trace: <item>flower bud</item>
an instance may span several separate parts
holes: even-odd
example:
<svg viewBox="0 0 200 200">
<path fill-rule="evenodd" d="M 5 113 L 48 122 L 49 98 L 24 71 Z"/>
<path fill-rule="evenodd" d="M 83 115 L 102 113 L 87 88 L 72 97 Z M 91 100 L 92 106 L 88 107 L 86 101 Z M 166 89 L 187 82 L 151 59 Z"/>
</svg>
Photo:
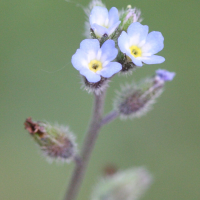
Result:
<svg viewBox="0 0 200 200">
<path fill-rule="evenodd" d="M 127 10 L 122 10 L 120 13 L 120 19 L 121 23 L 120 27 L 122 31 L 127 31 L 127 30 L 130 25 L 131 24 L 135 22 L 141 22 L 142 20 L 141 16 L 141 12 L 140 10 L 136 8 L 132 8 L 131 4 L 130 6 L 129 4 L 126 9 Z"/>
<path fill-rule="evenodd" d="M 108 176 L 100 180 L 96 187 L 95 188 L 92 195 L 92 200 L 138 200 L 140 197 L 146 190 L 149 186 L 152 181 L 152 178 L 148 171 L 143 168 L 135 168 L 124 171 L 118 172 L 112 175 L 113 176 Z"/>
<path fill-rule="evenodd" d="M 138 84 L 133 84 L 122 87 L 121 92 L 118 92 L 117 97 L 114 102 L 114 106 L 117 111 L 119 112 L 120 116 L 122 119 L 126 119 L 127 117 L 131 118 L 140 117 L 145 114 L 152 108 L 152 104 L 156 102 L 154 101 L 159 97 L 163 90 L 163 87 L 166 81 L 168 81 L 172 80 L 175 75 L 175 73 L 173 72 L 169 72 L 165 70 L 157 70 L 155 76 L 151 78 L 148 78 L 142 81 Z"/>
<path fill-rule="evenodd" d="M 168 81 L 172 81 L 174 77 L 176 74 L 175 72 L 170 72 L 166 70 L 162 69 L 158 69 L 156 72 L 157 79 L 159 79 L 159 80 L 164 82 Z"/>
<path fill-rule="evenodd" d="M 48 123 L 38 122 L 33 122 L 31 118 L 27 118 L 24 124 L 26 129 L 34 139 L 39 146 L 43 153 L 43 155 L 47 157 L 49 161 L 54 161 L 52 160 L 60 161 L 69 162 L 73 159 L 76 154 L 77 150 L 74 135 L 69 131 L 68 127 L 60 126 L 59 125 L 53 126 Z"/>
<path fill-rule="evenodd" d="M 128 57 L 128 56 L 120 51 L 117 56 L 117 59 L 116 59 L 122 66 L 122 71 L 121 69 L 120 74 L 125 75 L 133 74 L 132 73 L 137 67 Z"/>
</svg>

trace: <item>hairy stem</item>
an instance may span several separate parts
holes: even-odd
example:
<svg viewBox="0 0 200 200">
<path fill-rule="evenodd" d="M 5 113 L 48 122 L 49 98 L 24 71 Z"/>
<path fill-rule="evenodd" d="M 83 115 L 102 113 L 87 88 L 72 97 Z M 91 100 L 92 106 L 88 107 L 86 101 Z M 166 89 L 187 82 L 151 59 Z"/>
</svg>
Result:
<svg viewBox="0 0 200 200">
<path fill-rule="evenodd" d="M 96 140 L 100 129 L 101 127 L 101 123 L 104 106 L 105 92 L 107 91 L 105 91 L 100 95 L 98 95 L 94 94 L 94 101 L 93 112 L 91 120 L 84 143 L 82 149 L 80 162 L 76 162 L 76 165 L 72 175 L 71 180 L 69 184 L 67 192 L 65 196 L 64 200 L 75 200 L 77 196 L 83 179 L 86 169 L 90 156 L 94 146 Z"/>
<path fill-rule="evenodd" d="M 106 115 L 102 120 L 101 122 L 101 126 L 103 126 L 107 124 L 116 119 L 119 115 L 120 114 L 116 111 L 112 111 Z"/>
</svg>

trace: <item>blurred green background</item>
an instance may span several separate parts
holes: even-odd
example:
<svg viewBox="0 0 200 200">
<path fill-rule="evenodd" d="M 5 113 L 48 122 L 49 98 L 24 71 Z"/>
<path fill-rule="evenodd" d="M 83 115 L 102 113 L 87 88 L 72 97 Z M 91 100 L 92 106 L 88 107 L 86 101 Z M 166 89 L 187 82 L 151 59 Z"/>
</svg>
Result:
<svg viewBox="0 0 200 200">
<path fill-rule="evenodd" d="M 39 152 L 29 135 L 24 129 L 23 123 L 26 117 L 32 116 L 35 120 L 44 120 L 70 125 L 71 129 L 77 136 L 77 141 L 81 145 L 91 112 L 92 96 L 80 89 L 80 82 L 79 73 L 72 66 L 70 61 L 83 37 L 85 16 L 82 8 L 62 0 L 55 1 L 51 0 L 0 0 L 0 32 L 1 36 L 0 55 L 0 137 L 0 200 L 61 200 L 74 165 L 48 164 Z M 114 6 L 120 9 L 130 4 L 141 9 L 143 18 L 143 24 L 149 25 L 151 31 L 161 31 L 165 38 L 165 49 L 158 54 L 165 57 L 166 61 L 160 65 L 144 66 L 127 78 L 116 76 L 111 83 L 107 95 L 105 112 L 109 112 L 112 108 L 112 99 L 120 84 L 134 80 L 139 80 L 145 76 L 152 75 L 157 68 L 162 68 L 178 73 L 173 81 L 166 84 L 166 90 L 148 115 L 140 119 L 123 121 L 117 120 L 103 128 L 94 150 L 78 200 L 88 200 L 93 186 L 97 181 L 103 169 L 106 164 L 114 164 L 120 169 L 125 169 L 136 166 L 146 166 L 154 176 L 154 183 L 142 199 L 162 200 L 199 200 L 200 196 L 200 137 L 199 120 L 200 108 L 199 104 L 200 96 L 199 65 L 200 1 L 194 0 L 138 0 L 132 1 L 126 0 L 104 1 L 109 9 Z M 85 6 L 90 2 L 85 0 L 80 2 Z"/>
</svg>

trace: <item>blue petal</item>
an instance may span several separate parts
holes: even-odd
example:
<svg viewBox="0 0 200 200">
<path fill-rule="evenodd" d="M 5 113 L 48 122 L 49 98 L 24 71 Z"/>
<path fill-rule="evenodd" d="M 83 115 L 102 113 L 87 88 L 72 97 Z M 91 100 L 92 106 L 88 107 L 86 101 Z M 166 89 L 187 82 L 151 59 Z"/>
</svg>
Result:
<svg viewBox="0 0 200 200">
<path fill-rule="evenodd" d="M 129 37 L 125 31 L 123 31 L 119 37 L 118 40 L 118 45 L 121 51 L 121 52 L 126 53 L 130 51 L 129 48 L 130 47 L 129 44 Z"/>
<path fill-rule="evenodd" d="M 106 20 L 108 19 L 108 12 L 107 8 L 98 6 L 96 6 L 92 9 L 91 14 L 89 20 L 90 21 L 90 25 L 94 24 L 95 23 L 99 25 L 104 25 Z"/>
<path fill-rule="evenodd" d="M 142 60 L 141 58 L 142 62 L 143 62 L 147 64 L 159 64 L 164 62 L 165 60 L 165 58 L 161 56 L 155 55 L 151 55 L 153 56 L 143 57 L 142 56 Z"/>
<path fill-rule="evenodd" d="M 130 44 L 133 45 L 140 45 L 140 44 L 145 42 L 148 32 L 148 28 L 149 29 L 147 25 L 143 25 L 138 22 L 135 22 L 133 23 L 128 27 L 127 32 L 130 38 L 131 38 L 130 40 Z"/>
<path fill-rule="evenodd" d="M 142 52 L 147 53 L 155 54 L 162 50 L 164 47 L 164 38 L 160 32 L 154 31 L 150 33 L 149 33 L 147 37 L 146 42 L 142 48 Z"/>
<path fill-rule="evenodd" d="M 107 61 L 111 61 L 115 59 L 118 53 L 118 51 L 115 47 L 115 42 L 112 40 L 108 40 L 105 42 L 104 43 L 101 48 L 102 52 L 101 57 L 101 61 L 103 62 Z"/>
<path fill-rule="evenodd" d="M 97 54 L 99 49 L 100 49 L 100 45 L 98 40 L 96 39 L 87 39 L 83 40 L 80 44 L 80 49 L 81 49 L 87 53 L 85 54 L 92 54 L 96 55 Z"/>
<path fill-rule="evenodd" d="M 108 14 L 109 16 L 109 25 L 111 26 L 115 24 L 119 21 L 119 16 L 117 8 L 113 7 L 112 7 L 109 12 Z"/>
<path fill-rule="evenodd" d="M 170 72 L 166 70 L 162 69 L 158 69 L 156 72 L 157 76 L 160 76 L 158 77 L 164 81 L 172 81 L 174 77 L 176 74 L 175 72 Z"/>
<path fill-rule="evenodd" d="M 80 74 L 86 77 L 86 79 L 90 82 L 95 83 L 99 81 L 100 81 L 101 78 L 100 75 L 97 74 L 86 68 L 82 68 L 80 71 Z"/>
<path fill-rule="evenodd" d="M 71 60 L 72 64 L 74 67 L 75 68 L 78 70 L 79 70 L 83 67 L 87 67 L 88 62 L 87 61 L 87 55 L 83 50 L 79 49 L 78 49 L 74 55 L 73 55 Z"/>
<path fill-rule="evenodd" d="M 117 28 L 121 22 L 122 21 L 119 21 L 115 23 L 115 24 L 108 28 L 108 35 L 111 35 Z"/>
<path fill-rule="evenodd" d="M 92 26 L 91 24 L 91 27 L 94 31 L 96 36 L 98 37 L 102 37 L 105 33 L 108 34 L 108 29 L 104 27 L 97 24 L 93 24 Z"/>
<path fill-rule="evenodd" d="M 116 73 L 120 71 L 122 69 L 122 65 L 120 63 L 116 62 L 110 62 L 109 64 L 100 71 L 98 71 L 98 75 L 99 74 L 104 77 L 106 78 L 110 78 L 112 76 Z"/>
</svg>

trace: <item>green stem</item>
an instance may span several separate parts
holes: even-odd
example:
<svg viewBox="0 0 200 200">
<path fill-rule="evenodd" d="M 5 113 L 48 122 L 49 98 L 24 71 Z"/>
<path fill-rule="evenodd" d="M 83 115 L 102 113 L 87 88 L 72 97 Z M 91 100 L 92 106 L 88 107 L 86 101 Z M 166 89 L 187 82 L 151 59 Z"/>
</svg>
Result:
<svg viewBox="0 0 200 200">
<path fill-rule="evenodd" d="M 88 162 L 93 149 L 101 127 L 102 114 L 103 114 L 104 107 L 105 93 L 107 91 L 103 91 L 101 95 L 98 95 L 94 94 L 94 101 L 93 112 L 90 124 L 87 133 L 82 149 L 81 154 L 80 162 L 77 162 L 69 184 L 67 192 L 64 198 L 64 200 L 75 200 L 78 194 L 84 175 L 85 174 Z"/>
</svg>

